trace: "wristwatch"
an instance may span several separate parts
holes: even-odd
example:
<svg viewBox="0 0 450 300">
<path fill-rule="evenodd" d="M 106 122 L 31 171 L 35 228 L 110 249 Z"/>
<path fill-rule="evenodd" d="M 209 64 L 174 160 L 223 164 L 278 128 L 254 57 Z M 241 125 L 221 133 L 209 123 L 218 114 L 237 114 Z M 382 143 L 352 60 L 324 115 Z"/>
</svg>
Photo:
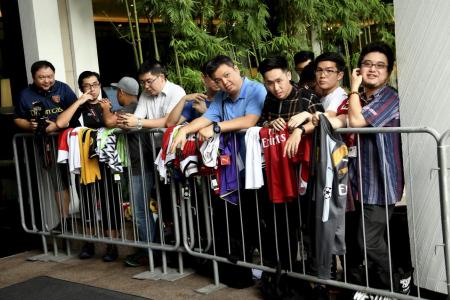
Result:
<svg viewBox="0 0 450 300">
<path fill-rule="evenodd" d="M 142 118 L 138 118 L 137 120 L 137 124 L 136 128 L 139 130 L 143 128 Z"/>
<path fill-rule="evenodd" d="M 221 132 L 221 128 L 218 124 L 217 122 L 213 122 L 213 132 L 217 134 L 219 134 Z"/>
</svg>

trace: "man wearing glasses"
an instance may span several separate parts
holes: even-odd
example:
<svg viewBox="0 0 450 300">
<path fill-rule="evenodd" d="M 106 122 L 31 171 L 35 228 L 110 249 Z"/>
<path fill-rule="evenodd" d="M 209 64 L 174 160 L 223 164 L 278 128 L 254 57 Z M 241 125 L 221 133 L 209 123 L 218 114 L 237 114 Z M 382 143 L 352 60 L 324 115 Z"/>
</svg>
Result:
<svg viewBox="0 0 450 300">
<path fill-rule="evenodd" d="M 121 126 L 128 129 L 135 128 L 139 129 L 144 128 L 164 128 L 169 114 L 181 98 L 187 94 L 182 87 L 167 80 L 167 69 L 159 62 L 154 60 L 144 62 L 140 68 L 139 73 L 139 79 L 140 83 L 143 88 L 143 92 L 140 96 L 136 110 L 133 114 L 125 114 L 118 121 Z"/>
<path fill-rule="evenodd" d="M 342 101 L 348 97 L 345 91 L 340 85 L 340 80 L 343 80 L 345 64 L 344 60 L 340 54 L 333 52 L 328 52 L 322 54 L 315 59 L 315 71 L 317 87 L 319 88 L 322 97 L 320 100 L 325 110 L 329 116 L 335 116 L 338 108 Z"/>
<path fill-rule="evenodd" d="M 363 247 L 367 248 L 367 262 L 371 286 L 390 288 L 389 262 L 388 249 L 386 239 L 387 222 L 391 218 L 396 202 L 401 201 L 404 185 L 404 179 L 402 159 L 401 136 L 397 133 L 390 133 L 386 134 L 360 134 L 359 154 L 360 166 L 356 165 L 356 158 L 350 165 L 349 176 L 350 193 L 354 200 L 363 201 L 363 209 L 361 204 L 355 205 L 360 215 L 357 232 L 360 257 L 363 257 Z M 348 103 L 348 126 L 353 127 L 400 127 L 399 100 L 398 93 L 392 88 L 386 85 L 394 65 L 394 54 L 390 47 L 384 43 L 377 42 L 366 45 L 362 50 L 358 63 L 359 67 L 353 70 Z M 400 280 L 395 276 L 397 271 L 394 260 L 394 289 L 403 293 L 409 293 L 410 276 L 400 275 Z M 350 268 L 354 266 L 354 259 L 349 259 L 348 263 Z M 360 168 L 362 176 L 358 176 L 358 168 Z M 365 244 L 363 237 L 363 227 L 365 232 Z M 361 86 L 364 92 L 360 93 Z"/>
</svg>

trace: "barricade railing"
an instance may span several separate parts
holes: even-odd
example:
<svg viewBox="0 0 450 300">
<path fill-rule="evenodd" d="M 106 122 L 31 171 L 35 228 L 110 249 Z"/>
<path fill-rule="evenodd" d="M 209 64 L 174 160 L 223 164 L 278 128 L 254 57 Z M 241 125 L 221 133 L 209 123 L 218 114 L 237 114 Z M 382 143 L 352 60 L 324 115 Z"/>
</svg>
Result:
<svg viewBox="0 0 450 300">
<path fill-rule="evenodd" d="M 183 273 L 182 251 L 192 256 L 212 261 L 214 280 L 214 285 L 202 291 L 207 292 L 220 287 L 219 263 L 238 266 L 250 272 L 255 269 L 272 273 L 283 272 L 289 276 L 314 283 L 400 299 L 421 299 L 420 288 L 416 289 L 414 296 L 401 294 L 394 287 L 394 266 L 388 211 L 384 212 L 386 217 L 389 272 L 389 289 L 382 289 L 372 285 L 367 253 L 364 246 L 362 273 L 365 284 L 355 283 L 347 277 L 347 255 L 341 256 L 333 269 L 338 273 L 327 278 L 317 276 L 315 271 L 310 269 L 312 236 L 308 223 L 314 216 L 306 205 L 304 196 L 287 203 L 270 203 L 265 187 L 259 190 L 245 190 L 238 179 L 238 204 L 232 204 L 217 197 L 211 190 L 211 176 L 191 177 L 181 181 L 170 179 L 170 185 L 161 185 L 153 162 L 158 152 L 158 136 L 165 130 L 161 130 L 117 131 L 118 136 L 123 135 L 128 161 L 138 165 L 128 167 L 121 175 L 122 180 L 117 185 L 117 193 L 105 198 L 117 199 L 120 204 L 118 218 L 120 237 L 112 238 L 101 233 L 112 229 L 111 219 L 116 211 L 110 206 L 95 203 L 96 209 L 91 209 L 91 200 L 100 194 L 100 184 L 104 185 L 103 189 L 108 196 L 114 183 L 102 180 L 87 189 L 82 188 L 79 182 L 75 180 L 75 189 L 79 196 L 80 203 L 79 214 L 68 217 L 71 229 L 63 225 L 59 234 L 52 229 L 58 222 L 63 224 L 62 207 L 54 199 L 61 199 L 65 184 L 74 189 L 73 182 L 64 183 L 63 180 L 69 180 L 69 171 L 61 167 L 44 167 L 41 159 L 48 155 L 49 162 L 57 162 L 57 135 L 52 136 L 44 143 L 31 134 L 19 134 L 14 137 L 14 150 L 22 226 L 26 232 L 42 235 L 44 251 L 47 255 L 46 237 L 53 237 L 54 252 L 57 256 L 56 238 L 60 238 L 129 246 L 148 250 L 150 271 L 154 271 L 153 250 L 162 250 L 163 273 L 167 273 L 165 251 L 178 252 L 179 271 Z M 446 132 L 442 137 L 433 129 L 425 127 L 405 127 L 401 128 L 349 128 L 336 130 L 342 134 L 357 134 L 356 143 L 361 135 L 379 134 L 383 143 L 385 134 L 402 134 L 404 153 L 410 153 L 409 134 L 424 134 L 429 141 L 436 143 L 437 151 L 436 163 L 439 170 L 439 185 L 447 283 L 449 290 L 450 251 L 447 246 L 450 233 L 450 224 L 448 196 L 447 151 L 445 140 L 450 134 Z M 151 192 L 148 185 L 154 180 L 157 221 L 153 223 L 149 216 L 150 204 L 144 200 L 144 226 L 147 230 L 146 234 L 140 234 L 136 213 L 136 190 L 140 191 L 146 200 Z M 414 216 L 414 194 L 407 190 L 407 207 L 413 211 L 410 232 L 410 243 L 417 243 Z M 131 223 L 127 221 L 123 202 L 128 202 L 134 219 Z M 417 259 L 417 253 L 411 253 L 415 261 L 414 280 L 418 279 L 421 271 Z M 106 216 L 91 223 L 89 213 L 102 213 Z M 411 174 L 404 174 L 407 189 L 414 185 Z M 150 166 L 146 165 L 145 158 L 149 146 L 151 154 Z M 173 235 L 167 240 L 169 222 Z M 160 240 L 154 240 L 155 226 Z M 105 166 L 101 165 L 103 174 L 109 174 Z M 363 224 L 363 240 L 366 245 L 366 235 Z M 359 164 L 358 177 L 364 176 Z M 141 186 L 135 187 L 135 180 L 140 181 Z M 361 201 L 360 211 L 364 211 L 364 205 Z M 144 140 L 146 135 L 150 141 L 146 144 Z M 415 286 L 421 286 L 420 282 L 415 281 Z M 75 200 L 70 192 L 71 203 Z M 130 147 L 130 137 L 134 144 Z M 412 169 L 406 165 L 405 171 Z M 142 241 L 142 235 L 148 236 Z"/>
<path fill-rule="evenodd" d="M 308 268 L 306 248 L 305 244 L 311 243 L 311 234 L 305 236 L 305 218 L 311 217 L 306 211 L 302 211 L 305 199 L 299 198 L 291 203 L 275 204 L 263 204 L 268 198 L 256 191 L 246 191 L 240 188 L 238 205 L 231 204 L 208 193 L 208 208 L 210 212 L 212 239 L 212 248 L 208 251 L 199 244 L 192 246 L 192 220 L 195 216 L 190 213 L 199 209 L 189 195 L 181 199 L 182 209 L 182 230 L 183 241 L 186 251 L 191 255 L 214 261 L 215 280 L 216 284 L 220 281 L 217 263 L 225 263 L 250 269 L 257 269 L 274 273 L 280 268 L 289 276 L 321 284 L 399 299 L 414 299 L 421 298 L 420 287 L 410 293 L 415 296 L 400 293 L 398 284 L 397 269 L 393 266 L 398 263 L 392 258 L 393 244 L 387 206 L 383 214 L 386 218 L 388 257 L 389 270 L 388 279 L 389 286 L 385 289 L 378 288 L 371 281 L 370 269 L 367 264 L 368 259 L 365 245 L 364 248 L 361 273 L 364 283 L 356 284 L 347 277 L 347 259 L 346 255 L 341 256 L 341 274 L 339 280 L 315 276 Z M 359 146 L 359 135 L 379 134 L 383 145 L 384 135 L 393 133 L 402 134 L 404 153 L 410 153 L 409 134 L 423 134 L 438 146 L 440 142 L 440 135 L 433 129 L 425 127 L 410 127 L 406 128 L 382 128 L 338 129 L 337 132 L 343 134 L 357 133 L 356 141 Z M 414 195 L 410 190 L 407 194 L 407 207 L 412 210 L 411 231 L 411 243 L 415 243 L 416 233 L 414 218 Z M 417 253 L 414 253 L 415 264 L 415 283 L 417 287 L 422 286 L 417 280 L 421 271 L 417 259 Z M 446 210 L 442 215 L 443 221 L 444 245 L 446 245 L 448 228 L 444 221 L 448 218 Z M 413 184 L 413 178 L 405 174 L 406 187 L 410 189 Z M 378 172 L 384 172 L 382 178 L 386 178 L 386 157 L 381 157 L 384 168 Z M 444 169 L 442 159 L 438 160 L 438 155 L 435 161 L 441 171 Z M 210 178 L 207 183 L 203 180 L 202 188 L 210 190 Z M 441 192 L 441 205 L 447 202 L 447 196 Z M 366 246 L 366 233 L 363 225 L 363 241 Z M 364 176 L 359 163 L 358 177 Z M 358 201 L 362 207 L 356 208 L 364 212 L 364 203 Z M 272 224 L 272 230 L 267 230 L 269 220 Z M 409 236 L 408 229 L 401 234 Z M 195 220 L 194 224 L 201 223 L 201 220 Z M 407 276 L 403 279 L 407 281 L 412 277 Z M 387 184 L 384 179 L 383 185 L 385 189 Z M 223 227 L 215 228 L 218 223 Z M 411 168 L 405 166 L 405 172 Z M 440 182 L 443 175 L 440 171 Z M 270 231 L 273 238 L 268 237 Z M 410 251 L 408 246 L 405 251 Z M 409 257 L 409 252 L 404 254 Z M 411 248 L 416 250 L 415 246 Z"/>
<path fill-rule="evenodd" d="M 147 130 L 122 132 L 118 128 L 112 135 L 122 140 L 122 147 L 128 150 L 120 152 L 126 162 L 121 172 L 113 170 L 108 162 L 99 163 L 95 174 L 100 175 L 101 179 L 86 185 L 80 182 L 81 175 L 68 172 L 72 162 L 57 163 L 58 153 L 70 150 L 63 147 L 58 150 L 58 134 L 43 137 L 30 134 L 19 134 L 14 137 L 13 144 L 17 177 L 19 202 L 22 226 L 26 233 L 38 234 L 42 237 L 44 254 L 33 259 L 52 260 L 63 260 L 65 256 L 58 252 L 57 239 L 64 239 L 67 255 L 71 255 L 69 240 L 115 245 L 130 246 L 148 251 L 150 273 L 155 273 L 154 250 L 158 250 L 158 258 L 161 262 L 162 271 L 155 274 L 142 274 L 139 278 L 159 279 L 169 274 L 171 279 L 177 276 L 176 271 L 168 270 L 167 252 L 178 252 L 178 275 L 185 273 L 183 269 L 181 239 L 179 224 L 179 205 L 174 186 L 161 186 L 159 180 L 155 180 L 155 171 L 153 163 L 159 150 L 162 130 Z M 53 242 L 53 254 L 48 252 L 47 237 Z M 104 155 L 119 155 L 115 152 Z M 65 196 L 70 201 L 64 202 Z M 117 160 L 110 165 L 117 164 Z"/>
</svg>

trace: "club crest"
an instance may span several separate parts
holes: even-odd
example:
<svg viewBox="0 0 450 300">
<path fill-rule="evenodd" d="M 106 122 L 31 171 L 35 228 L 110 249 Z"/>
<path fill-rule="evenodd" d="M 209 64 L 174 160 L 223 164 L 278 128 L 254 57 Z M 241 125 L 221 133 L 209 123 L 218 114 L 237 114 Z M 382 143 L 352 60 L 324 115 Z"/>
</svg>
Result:
<svg viewBox="0 0 450 300">
<path fill-rule="evenodd" d="M 60 96 L 58 95 L 53 95 L 51 98 L 51 99 L 54 103 L 59 104 L 61 100 Z"/>
</svg>

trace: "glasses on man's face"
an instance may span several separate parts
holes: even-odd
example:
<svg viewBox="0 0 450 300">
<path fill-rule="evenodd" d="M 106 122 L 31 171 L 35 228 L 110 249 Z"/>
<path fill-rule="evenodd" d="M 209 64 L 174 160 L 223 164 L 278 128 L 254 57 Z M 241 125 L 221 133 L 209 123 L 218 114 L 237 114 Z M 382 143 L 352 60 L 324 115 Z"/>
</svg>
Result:
<svg viewBox="0 0 450 300">
<path fill-rule="evenodd" d="M 387 66 L 386 64 L 382 62 L 378 62 L 374 63 L 371 61 L 366 60 L 361 63 L 362 68 L 366 68 L 369 69 L 373 67 L 374 65 L 377 70 L 382 70 L 386 68 Z"/>
<path fill-rule="evenodd" d="M 322 74 L 327 77 L 331 75 L 333 73 L 339 74 L 337 73 L 341 72 L 339 70 L 331 69 L 324 69 L 318 68 L 315 70 L 315 74 L 318 76 L 322 75 Z"/>
<path fill-rule="evenodd" d="M 144 87 L 148 85 L 148 86 L 152 86 L 154 83 L 160 76 L 156 76 L 156 77 L 152 79 L 140 80 L 141 87 L 142 86 Z"/>
<path fill-rule="evenodd" d="M 99 82 L 95 82 L 91 84 L 83 84 L 82 86 L 83 90 L 97 89 L 100 85 L 100 83 Z"/>
</svg>

